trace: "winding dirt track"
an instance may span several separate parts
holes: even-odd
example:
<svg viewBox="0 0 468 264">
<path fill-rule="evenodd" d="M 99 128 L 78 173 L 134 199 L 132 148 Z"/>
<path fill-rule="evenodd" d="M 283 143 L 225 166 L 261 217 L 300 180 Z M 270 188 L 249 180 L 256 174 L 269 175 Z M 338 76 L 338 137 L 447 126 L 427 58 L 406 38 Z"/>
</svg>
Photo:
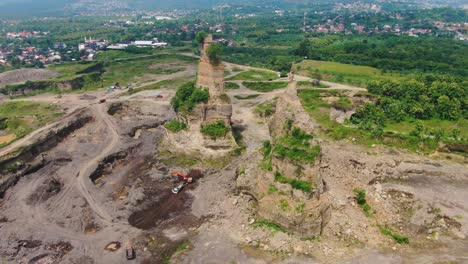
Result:
<svg viewBox="0 0 468 264">
<path fill-rule="evenodd" d="M 119 137 L 118 128 L 107 113 L 103 105 L 99 105 L 91 107 L 96 114 L 96 121 L 100 124 L 106 126 L 111 136 L 111 140 L 103 150 L 91 160 L 83 166 L 78 175 L 78 187 L 81 193 L 86 200 L 88 204 L 100 219 L 102 221 L 108 224 L 112 224 L 112 217 L 106 212 L 100 206 L 93 197 L 89 191 L 89 186 L 91 183 L 89 176 L 92 172 L 97 166 L 99 162 L 112 153 L 113 150 L 117 147 L 119 142 L 120 142 Z"/>
</svg>

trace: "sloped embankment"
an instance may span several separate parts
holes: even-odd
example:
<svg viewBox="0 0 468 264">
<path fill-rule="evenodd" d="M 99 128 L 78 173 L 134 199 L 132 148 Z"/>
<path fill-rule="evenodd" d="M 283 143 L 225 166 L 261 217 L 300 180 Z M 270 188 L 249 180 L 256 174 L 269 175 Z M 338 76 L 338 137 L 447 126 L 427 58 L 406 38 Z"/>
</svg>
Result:
<svg viewBox="0 0 468 264">
<path fill-rule="evenodd" d="M 13 70 L 1 73 L 0 74 L 0 89 L 8 85 L 23 83 L 27 81 L 37 81 L 46 80 L 58 76 L 57 72 L 45 69 L 16 69 L 18 70 Z"/>
<path fill-rule="evenodd" d="M 33 144 L 22 147 L 0 158 L 0 187 L 0 198 L 4 196 L 5 191 L 10 187 L 16 184 L 21 177 L 30 173 L 36 171 L 46 164 L 45 160 L 41 156 L 42 153 L 51 149 L 63 140 L 74 131 L 82 127 L 93 119 L 91 112 L 86 109 L 80 109 L 67 116 L 57 122 L 55 126 L 34 136 L 32 140 Z"/>
</svg>

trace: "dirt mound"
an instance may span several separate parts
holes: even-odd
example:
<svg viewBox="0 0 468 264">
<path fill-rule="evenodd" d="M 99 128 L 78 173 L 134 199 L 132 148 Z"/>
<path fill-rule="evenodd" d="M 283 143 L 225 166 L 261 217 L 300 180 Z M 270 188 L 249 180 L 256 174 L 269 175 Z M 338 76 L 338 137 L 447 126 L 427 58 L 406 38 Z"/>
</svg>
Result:
<svg viewBox="0 0 468 264">
<path fill-rule="evenodd" d="M 36 81 L 49 79 L 58 76 L 58 73 L 56 72 L 44 69 L 19 69 L 5 72 L 0 74 L 0 89 L 8 85 L 14 84 L 23 83 L 27 81 Z"/>
<path fill-rule="evenodd" d="M 178 194 L 173 194 L 169 189 L 160 197 L 160 201 L 154 204 L 143 210 L 135 212 L 130 216 L 128 220 L 131 225 L 138 228 L 146 230 L 155 227 L 160 224 L 164 222 L 177 222 L 185 215 L 184 212 L 190 212 L 192 197 L 185 192 L 191 187 L 187 186 Z"/>
<path fill-rule="evenodd" d="M 128 220 L 131 225 L 138 228 L 146 230 L 157 226 L 161 224 L 166 224 L 177 223 L 178 225 L 193 222 L 186 219 L 191 217 L 191 206 L 193 197 L 187 193 L 192 188 L 196 188 L 198 184 L 197 181 L 203 177 L 203 172 L 197 169 L 193 169 L 188 172 L 187 176 L 193 178 L 194 182 L 184 187 L 178 194 L 174 194 L 171 192 L 171 188 L 164 184 L 161 189 L 158 201 L 147 208 L 143 210 L 135 212 L 131 215 Z"/>
</svg>

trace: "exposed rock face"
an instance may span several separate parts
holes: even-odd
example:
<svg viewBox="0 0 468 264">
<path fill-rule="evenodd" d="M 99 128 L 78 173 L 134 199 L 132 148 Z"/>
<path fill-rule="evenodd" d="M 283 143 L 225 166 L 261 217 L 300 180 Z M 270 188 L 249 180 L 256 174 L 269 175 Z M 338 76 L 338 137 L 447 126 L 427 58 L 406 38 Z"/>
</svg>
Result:
<svg viewBox="0 0 468 264">
<path fill-rule="evenodd" d="M 320 174 L 320 154 L 313 161 L 301 162 L 277 155 L 273 150 L 271 156 L 271 170 L 269 171 L 258 168 L 257 164 L 249 165 L 237 179 L 237 184 L 240 189 L 253 195 L 258 202 L 257 216 L 262 220 L 273 222 L 282 228 L 301 237 L 313 237 L 321 234 L 325 225 L 330 221 L 331 211 L 326 184 Z M 275 113 L 270 123 L 271 145 L 273 149 L 283 136 L 291 133 L 291 127 L 298 128 L 302 131 L 309 132 L 314 126 L 309 117 L 302 108 L 296 94 L 296 86 L 293 81 L 284 94 L 278 100 Z M 296 187 L 298 182 L 310 184 L 311 190 Z M 312 147 L 319 143 L 312 139 L 307 143 Z M 278 179 L 279 175 L 284 178 Z"/>
<path fill-rule="evenodd" d="M 179 115 L 179 118 L 185 121 L 188 126 L 187 130 L 176 133 L 167 133 L 166 137 L 169 141 L 170 145 L 192 155 L 197 155 L 205 157 L 217 157 L 230 152 L 237 147 L 237 145 L 232 135 L 231 128 L 232 105 L 229 98 L 224 91 L 224 65 L 221 63 L 215 65 L 211 63 L 207 55 L 207 51 L 211 44 L 214 43 L 211 35 L 204 39 L 202 54 L 199 64 L 197 80 L 196 84 L 197 88 L 208 89 L 210 96 L 208 103 L 198 104 L 189 115 Z M 200 131 L 202 126 L 218 121 L 223 120 L 225 125 L 230 129 L 224 137 L 214 139 L 204 135 Z"/>
<path fill-rule="evenodd" d="M 218 97 L 224 93 L 224 66 L 222 62 L 217 65 L 212 64 L 209 59 L 207 55 L 207 51 L 211 44 L 214 43 L 212 35 L 210 35 L 204 39 L 203 47 L 201 57 L 198 69 L 197 84 L 195 84 L 199 87 L 209 89 L 210 96 L 214 97 L 214 98 Z"/>
<path fill-rule="evenodd" d="M 11 186 L 15 185 L 20 178 L 26 174 L 39 169 L 40 168 L 45 165 L 41 157 L 41 153 L 51 149 L 68 136 L 72 132 L 82 127 L 93 119 L 93 117 L 87 109 L 78 109 L 73 114 L 63 117 L 56 125 L 46 132 L 38 134 L 32 139 L 33 144 L 20 149 L 5 156 L 0 157 L 0 198 L 4 196 L 5 191 Z M 24 161 L 29 162 L 26 165 Z"/>
</svg>

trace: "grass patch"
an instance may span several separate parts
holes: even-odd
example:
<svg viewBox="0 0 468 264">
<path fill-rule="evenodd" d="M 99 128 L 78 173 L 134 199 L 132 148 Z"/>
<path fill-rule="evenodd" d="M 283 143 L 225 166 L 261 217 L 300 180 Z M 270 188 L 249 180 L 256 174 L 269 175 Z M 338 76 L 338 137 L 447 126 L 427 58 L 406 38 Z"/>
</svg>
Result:
<svg viewBox="0 0 468 264">
<path fill-rule="evenodd" d="M 373 215 L 371 206 L 367 203 L 365 190 L 358 188 L 357 188 L 352 191 L 355 193 L 355 199 L 359 207 L 363 210 L 364 214 L 368 217 L 372 217 Z"/>
<path fill-rule="evenodd" d="M 277 143 L 273 149 L 273 153 L 277 156 L 282 159 L 286 158 L 292 161 L 299 163 L 313 163 L 316 157 L 320 154 L 321 150 L 320 145 L 311 146 L 310 142 L 313 138 L 313 135 L 307 133 L 296 127 L 294 127 L 283 136 L 278 138 L 275 143 Z"/>
<path fill-rule="evenodd" d="M 147 73 L 161 75 L 166 75 L 172 74 L 186 70 L 186 68 L 180 67 L 178 68 L 167 69 L 161 68 L 157 68 L 149 70 L 148 71 Z"/>
<path fill-rule="evenodd" d="M 318 84 L 319 85 L 312 83 L 314 82 L 308 81 L 298 81 L 297 84 L 298 87 L 301 88 L 311 88 L 309 87 L 318 88 L 328 88 L 331 87 L 322 83 Z"/>
<path fill-rule="evenodd" d="M 340 110 L 347 111 L 351 110 L 353 107 L 353 102 L 347 97 L 340 97 L 337 101 L 333 102 L 332 105 L 333 107 Z"/>
<path fill-rule="evenodd" d="M 291 209 L 291 208 L 287 200 L 283 199 L 282 198 L 279 202 L 279 208 L 280 206 L 281 210 L 286 211 L 290 211 Z"/>
<path fill-rule="evenodd" d="M 266 193 L 271 194 L 276 193 L 278 190 L 276 186 L 272 184 L 270 184 L 268 190 L 268 192 Z"/>
<path fill-rule="evenodd" d="M 257 81 L 270 81 L 275 80 L 279 78 L 276 73 L 268 71 L 256 70 L 249 70 L 240 73 L 232 77 L 227 79 L 228 80 L 238 80 Z"/>
<path fill-rule="evenodd" d="M 299 203 L 301 204 L 297 205 L 295 209 L 296 213 L 301 214 L 302 214 L 303 210 L 305 206 L 305 204 L 303 203 Z"/>
<path fill-rule="evenodd" d="M 155 90 L 165 88 L 175 88 L 179 86 L 180 86 L 186 82 L 186 80 L 182 78 L 176 78 L 178 79 L 174 79 L 164 80 L 151 84 L 135 88 L 129 88 L 128 92 L 126 93 L 129 95 L 137 93 L 142 91 L 149 90 Z"/>
<path fill-rule="evenodd" d="M 171 132 L 176 133 L 183 130 L 187 128 L 187 124 L 185 122 L 179 121 L 174 119 L 168 122 L 164 125 L 166 129 L 170 130 Z"/>
<path fill-rule="evenodd" d="M 282 89 L 287 87 L 289 83 L 285 82 L 243 82 L 243 85 L 248 89 L 260 92 L 270 92 L 277 89 Z"/>
<path fill-rule="evenodd" d="M 263 159 L 259 165 L 262 169 L 270 171 L 272 171 L 272 160 L 271 156 L 272 152 L 272 146 L 270 141 L 269 140 L 265 140 L 261 149 L 261 151 L 264 157 L 263 158 Z"/>
<path fill-rule="evenodd" d="M 418 120 L 424 127 L 429 130 L 442 129 L 451 137 L 450 133 L 454 130 L 459 130 L 460 132 L 459 138 L 460 137 L 464 139 L 468 139 L 468 123 L 468 119 L 462 119 L 454 121 L 448 120 L 431 119 L 427 120 Z M 385 129 L 388 130 L 395 131 L 405 133 L 409 133 L 415 129 L 416 120 L 411 121 L 391 122 L 386 122 Z"/>
<path fill-rule="evenodd" d="M 275 99 L 273 100 L 267 101 L 262 103 L 258 105 L 254 111 L 255 113 L 261 117 L 269 117 L 273 115 L 275 113 L 276 109 L 276 104 L 277 100 Z"/>
<path fill-rule="evenodd" d="M 201 133 L 214 139 L 222 137 L 224 137 L 229 130 L 229 129 L 225 124 L 224 120 L 217 120 L 217 121 L 207 124 L 201 127 Z"/>
<path fill-rule="evenodd" d="M 382 226 L 379 226 L 379 229 L 382 234 L 390 237 L 396 242 L 399 244 L 409 244 L 409 238 L 407 237 L 394 232 L 387 228 Z"/>
<path fill-rule="evenodd" d="M 270 229 L 276 232 L 284 232 L 281 227 L 277 224 L 273 222 L 264 220 L 263 221 L 259 221 L 254 223 L 253 226 L 256 227 L 260 227 Z"/>
<path fill-rule="evenodd" d="M 308 193 L 312 192 L 313 189 L 312 188 L 311 183 L 307 181 L 303 181 L 295 179 L 291 179 L 284 176 L 279 172 L 277 170 L 275 173 L 275 181 L 279 181 L 277 182 L 288 184 L 295 189 L 297 189 L 305 192 Z"/>
<path fill-rule="evenodd" d="M 17 101 L 13 102 L 6 102 L 0 105 L 0 130 L 2 130 L 8 135 L 15 135 L 8 137 L 11 139 L 0 143 L 0 147 L 6 146 L 16 140 L 25 136 L 36 129 L 37 129 L 54 120 L 63 114 L 58 108 L 57 106 L 51 104 L 25 101 Z"/>
<path fill-rule="evenodd" d="M 325 80 L 341 83 L 350 84 L 365 87 L 369 81 L 396 79 L 401 79 L 405 77 L 401 74 L 389 73 L 383 73 L 379 69 L 367 66 L 363 66 L 327 61 L 305 60 L 300 63 L 294 65 L 294 71 L 301 75 L 305 75 L 311 77 L 315 76 L 317 74 L 321 74 Z"/>
<path fill-rule="evenodd" d="M 175 253 L 178 253 L 190 248 L 191 247 L 191 243 L 187 241 L 185 242 L 184 242 L 180 245 L 179 245 L 175 251 Z"/>
<path fill-rule="evenodd" d="M 161 151 L 158 156 L 164 164 L 169 166 L 188 167 L 192 167 L 198 164 L 199 164 L 199 160 L 193 158 L 193 156 L 185 154 L 179 153 L 174 154 L 168 151 Z"/>
<path fill-rule="evenodd" d="M 305 237 L 301 238 L 302 241 L 320 242 L 321 238 L 320 235 L 315 235 L 317 236 Z"/>
<path fill-rule="evenodd" d="M 233 97 L 237 99 L 240 100 L 247 100 L 256 98 L 261 95 L 259 94 L 252 94 L 244 96 L 236 95 Z"/>
<path fill-rule="evenodd" d="M 231 82 L 225 82 L 225 89 L 231 90 L 235 89 L 239 89 L 240 87 L 237 83 Z"/>
<path fill-rule="evenodd" d="M 233 126 L 232 129 L 232 133 L 234 138 L 236 142 L 239 147 L 238 148 L 234 150 L 234 154 L 238 156 L 239 156 L 246 150 L 247 146 L 244 141 L 244 139 L 242 133 L 241 128 L 237 126 Z"/>
</svg>

